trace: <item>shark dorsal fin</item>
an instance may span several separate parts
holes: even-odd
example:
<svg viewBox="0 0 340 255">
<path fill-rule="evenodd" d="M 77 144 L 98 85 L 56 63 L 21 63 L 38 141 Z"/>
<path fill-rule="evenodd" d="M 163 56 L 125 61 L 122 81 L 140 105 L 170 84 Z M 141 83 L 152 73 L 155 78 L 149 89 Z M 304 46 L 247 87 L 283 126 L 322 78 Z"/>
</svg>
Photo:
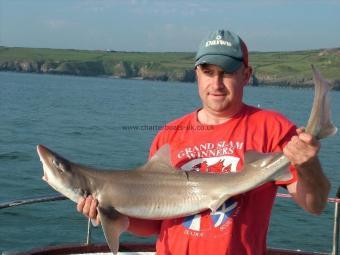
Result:
<svg viewBox="0 0 340 255">
<path fill-rule="evenodd" d="M 248 164 L 253 166 L 254 167 L 263 167 L 271 162 L 273 159 L 278 153 L 262 153 L 250 150 L 245 153 L 244 160 L 245 164 Z"/>
<path fill-rule="evenodd" d="M 162 146 L 158 150 L 148 161 L 143 167 L 138 170 L 140 171 L 161 172 L 171 171 L 171 172 L 175 170 L 175 169 L 172 165 L 171 161 L 170 146 L 169 144 L 166 144 Z"/>
<path fill-rule="evenodd" d="M 245 154 L 245 164 L 250 165 L 252 170 L 256 170 L 262 168 L 266 166 L 275 160 L 280 156 L 283 154 L 279 152 L 267 153 L 262 153 L 254 151 L 247 151 Z M 283 182 L 290 180 L 294 177 L 293 176 L 289 169 L 289 165 L 285 167 L 284 167 L 273 176 L 273 180 Z"/>
<path fill-rule="evenodd" d="M 171 165 L 171 161 L 170 146 L 169 144 L 164 144 L 166 145 L 161 146 L 156 152 L 149 160 L 150 161 L 163 161 L 163 162 Z"/>
</svg>

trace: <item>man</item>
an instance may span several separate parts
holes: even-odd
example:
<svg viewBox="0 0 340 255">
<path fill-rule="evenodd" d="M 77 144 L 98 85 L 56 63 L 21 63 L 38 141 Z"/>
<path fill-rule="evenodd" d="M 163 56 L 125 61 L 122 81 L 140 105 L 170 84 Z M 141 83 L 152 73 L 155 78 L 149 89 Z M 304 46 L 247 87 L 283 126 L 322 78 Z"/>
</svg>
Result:
<svg viewBox="0 0 340 255">
<path fill-rule="evenodd" d="M 324 175 L 317 154 L 321 146 L 316 139 L 304 132 L 302 128 L 298 129 L 288 120 L 278 113 L 249 106 L 243 103 L 243 90 L 250 78 L 253 69 L 249 66 L 247 47 L 240 37 L 229 31 L 219 30 L 212 33 L 202 41 L 196 56 L 195 64 L 199 95 L 202 102 L 202 108 L 170 123 L 157 134 L 150 151 L 150 157 L 164 144 L 170 144 L 172 165 L 181 170 L 196 170 L 204 172 L 229 172 L 240 171 L 244 163 L 244 152 L 251 150 L 265 153 L 282 151 L 290 160 L 292 164 L 291 171 L 294 177 L 290 181 L 268 183 L 248 192 L 229 199 L 214 213 L 207 211 L 200 214 L 183 218 L 160 221 L 148 221 L 130 218 L 130 231 L 139 235 L 159 234 L 156 246 L 157 254 L 161 255 L 168 254 L 180 255 L 189 254 L 195 255 L 204 254 L 266 254 L 266 236 L 272 207 L 278 185 L 285 186 L 298 204 L 307 211 L 314 214 L 320 214 L 326 205 L 330 184 Z M 78 210 L 87 216 L 96 218 L 96 201 L 90 197 L 79 201 Z"/>
</svg>

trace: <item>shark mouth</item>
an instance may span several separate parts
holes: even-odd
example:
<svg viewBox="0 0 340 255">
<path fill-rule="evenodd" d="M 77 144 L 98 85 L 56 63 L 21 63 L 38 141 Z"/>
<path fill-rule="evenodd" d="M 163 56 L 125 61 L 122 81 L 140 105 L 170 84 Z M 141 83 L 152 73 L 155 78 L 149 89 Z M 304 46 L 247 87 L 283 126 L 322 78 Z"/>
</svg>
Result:
<svg viewBox="0 0 340 255">
<path fill-rule="evenodd" d="M 43 166 L 43 174 L 42 179 L 47 182 L 48 182 L 48 177 L 46 169 L 47 166 L 46 165 L 42 155 L 43 155 L 44 151 L 43 153 L 43 147 L 40 145 L 37 146 L 37 151 L 41 162 Z"/>
<path fill-rule="evenodd" d="M 45 180 L 43 181 L 48 182 L 48 178 L 47 174 L 45 170 L 45 166 L 43 166 L 43 173 L 42 180 Z"/>
</svg>

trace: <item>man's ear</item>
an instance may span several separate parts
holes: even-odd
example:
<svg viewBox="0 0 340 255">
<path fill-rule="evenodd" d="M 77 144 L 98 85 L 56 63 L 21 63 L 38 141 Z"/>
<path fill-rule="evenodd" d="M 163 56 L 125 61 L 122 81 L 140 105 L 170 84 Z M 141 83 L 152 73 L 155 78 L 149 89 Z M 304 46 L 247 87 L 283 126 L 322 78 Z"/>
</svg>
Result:
<svg viewBox="0 0 340 255">
<path fill-rule="evenodd" d="M 250 78 L 252 74 L 252 67 L 250 66 L 248 66 L 244 68 L 244 86 L 246 86 L 249 82 Z"/>
<path fill-rule="evenodd" d="M 195 81 L 199 80 L 197 78 L 198 67 L 197 65 L 194 69 L 195 75 Z"/>
</svg>

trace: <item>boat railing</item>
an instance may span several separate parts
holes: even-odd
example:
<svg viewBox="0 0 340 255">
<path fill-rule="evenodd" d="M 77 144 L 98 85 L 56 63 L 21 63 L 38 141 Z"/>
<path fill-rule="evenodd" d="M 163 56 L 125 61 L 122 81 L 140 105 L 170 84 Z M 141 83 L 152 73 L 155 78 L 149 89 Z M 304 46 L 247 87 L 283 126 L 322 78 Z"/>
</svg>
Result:
<svg viewBox="0 0 340 255">
<path fill-rule="evenodd" d="M 68 198 L 62 195 L 52 195 L 48 196 L 33 197 L 24 199 L 19 199 L 6 202 L 0 202 L 0 209 L 8 208 L 30 204 L 49 202 L 63 200 L 67 200 Z M 333 242 L 331 255 L 339 255 L 339 214 L 340 192 L 340 185 L 337 190 L 336 197 L 334 198 L 328 198 L 328 202 L 335 204 L 334 214 L 333 233 Z M 92 242 L 92 232 L 93 226 L 90 219 L 88 219 L 88 223 L 86 237 L 86 245 L 90 245 Z M 288 194 L 281 193 L 277 193 L 276 197 L 283 198 L 292 198 L 292 196 Z"/>
<path fill-rule="evenodd" d="M 336 197 L 334 198 L 328 198 L 328 203 L 335 203 L 334 213 L 333 230 L 333 240 L 332 251 L 331 255 L 339 255 L 339 213 L 340 193 L 340 185 L 337 190 Z M 291 198 L 293 197 L 289 194 L 279 193 L 278 192 L 276 196 L 282 198 Z"/>
</svg>

